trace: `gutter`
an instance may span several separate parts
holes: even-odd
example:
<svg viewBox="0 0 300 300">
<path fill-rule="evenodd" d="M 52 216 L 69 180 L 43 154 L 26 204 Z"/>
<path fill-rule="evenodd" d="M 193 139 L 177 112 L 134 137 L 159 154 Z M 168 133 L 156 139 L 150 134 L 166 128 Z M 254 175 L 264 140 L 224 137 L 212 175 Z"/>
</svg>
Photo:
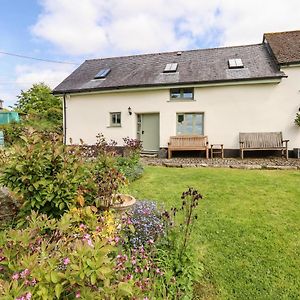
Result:
<svg viewBox="0 0 300 300">
<path fill-rule="evenodd" d="M 227 84 L 239 82 L 251 82 L 255 83 L 256 81 L 265 80 L 278 80 L 289 77 L 282 72 L 283 74 L 278 76 L 274 76 L 264 77 L 236 79 L 218 80 L 203 81 L 201 82 L 198 81 L 194 82 L 188 82 L 157 84 L 132 85 L 130 86 L 118 86 L 104 87 L 94 88 L 78 89 L 74 89 L 58 91 L 53 91 L 53 95 L 61 95 L 67 93 L 81 93 L 105 91 L 128 90 L 138 88 L 138 89 L 143 88 L 150 88 L 171 87 L 197 85 L 208 85 Z"/>
</svg>

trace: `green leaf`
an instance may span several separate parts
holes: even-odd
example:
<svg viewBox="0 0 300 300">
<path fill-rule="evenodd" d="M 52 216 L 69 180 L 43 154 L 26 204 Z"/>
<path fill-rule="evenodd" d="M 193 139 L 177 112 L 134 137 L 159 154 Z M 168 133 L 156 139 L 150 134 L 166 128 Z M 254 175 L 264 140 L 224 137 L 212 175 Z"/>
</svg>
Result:
<svg viewBox="0 0 300 300">
<path fill-rule="evenodd" d="M 93 273 L 90 278 L 91 280 L 91 284 L 94 285 L 97 281 L 97 277 L 95 273 Z"/>
<path fill-rule="evenodd" d="M 59 277 L 57 272 L 53 271 L 52 270 L 50 274 L 51 280 L 53 283 L 58 283 L 59 281 Z"/>
<path fill-rule="evenodd" d="M 132 292 L 132 287 L 130 283 L 126 282 L 125 284 L 125 282 L 121 282 L 118 286 L 118 290 L 120 295 L 123 296 L 131 296 L 133 291 Z"/>
<path fill-rule="evenodd" d="M 62 284 L 56 284 L 55 289 L 55 294 L 58 299 L 59 299 L 59 298 L 61 294 L 63 289 Z"/>
</svg>

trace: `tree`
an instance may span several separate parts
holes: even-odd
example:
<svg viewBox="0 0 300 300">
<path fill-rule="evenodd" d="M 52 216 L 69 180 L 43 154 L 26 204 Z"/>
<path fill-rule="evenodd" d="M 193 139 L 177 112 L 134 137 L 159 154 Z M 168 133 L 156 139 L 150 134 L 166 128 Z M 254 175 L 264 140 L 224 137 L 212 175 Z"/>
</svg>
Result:
<svg viewBox="0 0 300 300">
<path fill-rule="evenodd" d="M 15 110 L 19 112 L 27 115 L 28 121 L 32 127 L 36 127 L 36 129 L 42 129 L 52 131 L 62 130 L 62 121 L 63 117 L 62 108 L 62 102 L 60 98 L 52 95 L 50 87 L 49 87 L 43 83 L 38 84 L 34 84 L 31 88 L 26 91 L 21 91 L 21 93 L 18 97 L 18 100 L 15 106 Z"/>
</svg>

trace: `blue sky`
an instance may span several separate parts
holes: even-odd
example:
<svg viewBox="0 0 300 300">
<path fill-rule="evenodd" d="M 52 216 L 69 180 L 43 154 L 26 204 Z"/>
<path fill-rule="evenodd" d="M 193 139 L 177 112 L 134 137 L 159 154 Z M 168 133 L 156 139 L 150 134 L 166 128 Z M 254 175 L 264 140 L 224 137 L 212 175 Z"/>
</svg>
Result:
<svg viewBox="0 0 300 300">
<path fill-rule="evenodd" d="M 295 30 L 300 29 L 300 1 L 296 0 L 283 1 L 279 0 L 241 0 L 115 0 L 0 0 L 1 5 L 0 16 L 0 51 L 53 60 L 80 63 L 86 59 L 113 56 L 163 51 L 192 49 L 255 43 L 260 43 L 264 32 Z M 76 65 L 48 63 L 0 54 L 0 99 L 6 100 L 3 104 L 7 107 L 16 101 L 16 95 L 20 94 L 21 89 L 28 89 L 33 83 L 44 82 L 53 88 L 75 69 Z"/>
</svg>

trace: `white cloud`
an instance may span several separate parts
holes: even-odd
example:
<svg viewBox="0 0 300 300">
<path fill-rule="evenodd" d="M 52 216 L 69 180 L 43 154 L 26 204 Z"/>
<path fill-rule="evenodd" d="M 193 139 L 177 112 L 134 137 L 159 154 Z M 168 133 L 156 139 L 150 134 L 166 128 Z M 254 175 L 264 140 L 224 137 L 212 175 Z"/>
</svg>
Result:
<svg viewBox="0 0 300 300">
<path fill-rule="evenodd" d="M 31 65 L 22 65 L 16 65 L 16 78 L 15 82 L 19 89 L 26 89 L 30 88 L 33 84 L 42 82 L 46 84 L 51 88 L 55 87 L 64 79 L 69 75 L 74 68 L 73 66 L 63 65 L 51 65 L 46 64 L 40 65 L 41 64 Z"/>
<path fill-rule="evenodd" d="M 15 69 L 15 77 L 8 81 L 7 78 L 2 81 L 0 77 L 0 99 L 4 100 L 4 106 L 6 107 L 14 105 L 17 99 L 17 96 L 21 94 L 21 90 L 26 90 L 30 88 L 34 84 L 43 82 L 51 88 L 53 89 L 55 87 L 73 71 L 74 66 L 64 65 L 44 64 L 46 63 L 40 64 L 39 63 L 30 65 L 26 64 L 21 65 L 17 65 Z"/>
<path fill-rule="evenodd" d="M 83 0 L 79 1 L 67 0 L 40 0 L 42 11 L 36 23 L 32 28 L 32 33 L 36 36 L 52 43 L 67 54 L 88 56 L 92 55 L 97 57 L 144 52 L 151 52 L 192 48 L 210 45 L 211 46 L 256 43 L 261 42 L 263 32 L 292 30 L 300 28 L 300 1 L 296 0 L 283 1 L 279 0 L 245 0 L 241 1 L 233 0 L 100 0 Z"/>
</svg>

